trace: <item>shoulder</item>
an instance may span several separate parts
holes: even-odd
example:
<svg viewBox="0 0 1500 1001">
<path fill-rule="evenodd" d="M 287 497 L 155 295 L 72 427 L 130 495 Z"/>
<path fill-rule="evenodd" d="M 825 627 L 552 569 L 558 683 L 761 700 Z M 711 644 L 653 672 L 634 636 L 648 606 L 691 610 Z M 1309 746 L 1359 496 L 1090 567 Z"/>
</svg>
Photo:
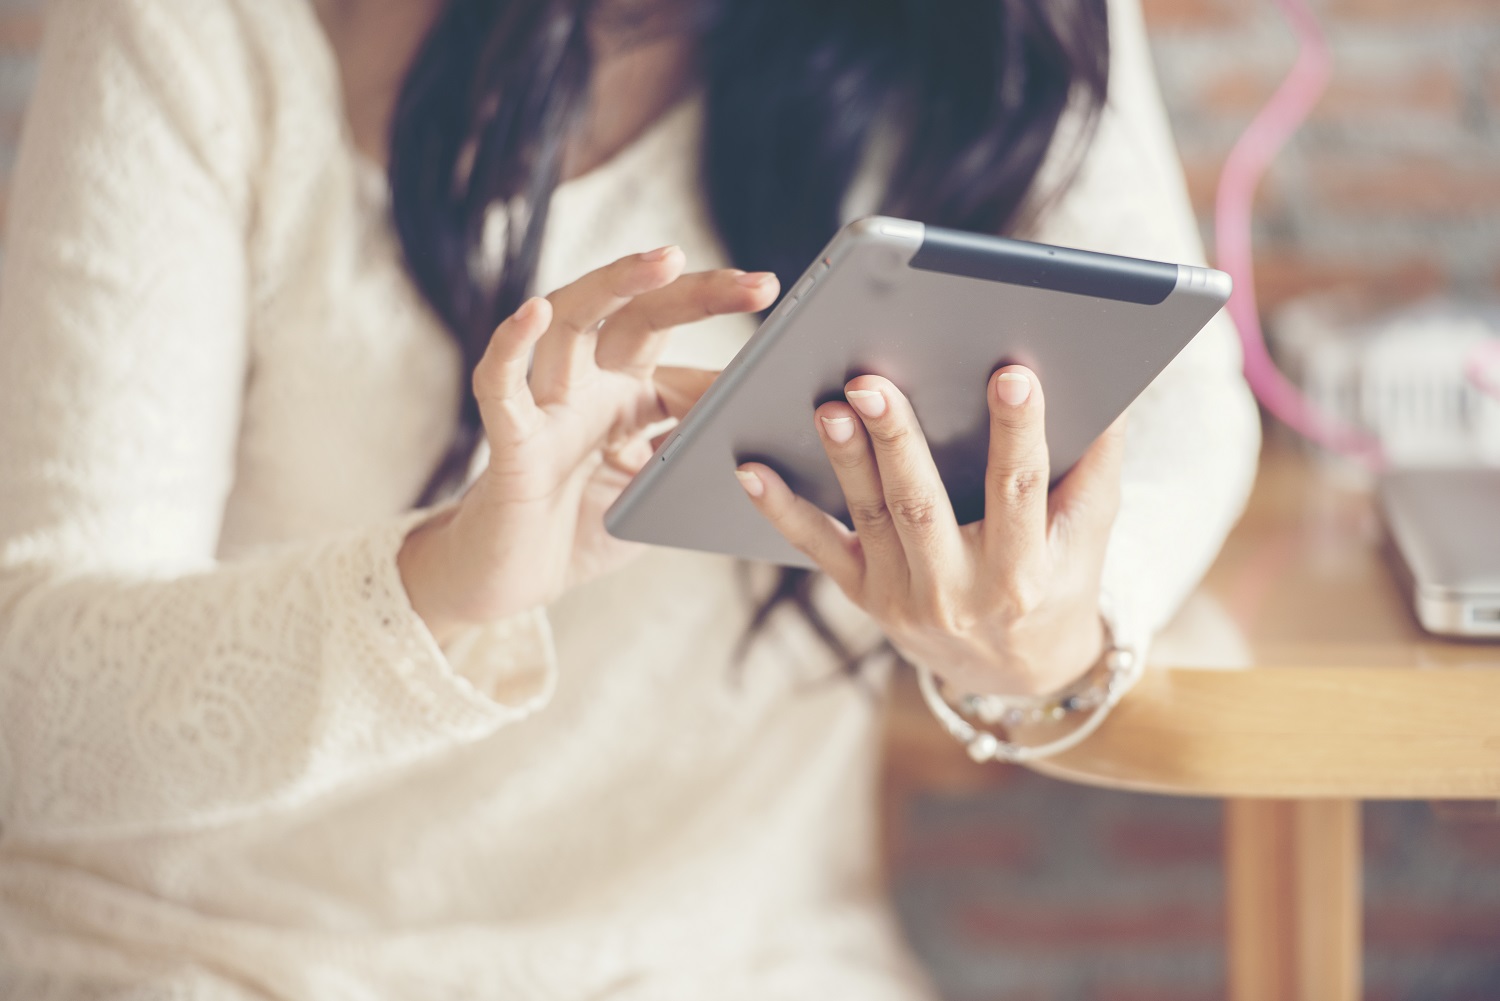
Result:
<svg viewBox="0 0 1500 1001">
<path fill-rule="evenodd" d="M 313 0 L 46 0 L 45 17 L 49 25 L 66 25 L 68 30 L 79 36 L 135 35 L 144 31 L 146 39 L 168 44 L 186 40 L 212 46 L 215 52 L 226 52 L 268 38 L 284 30 L 301 31 L 318 24 Z"/>
<path fill-rule="evenodd" d="M 1108 0 L 1110 65 L 1107 99 L 1091 132 L 1085 117 L 1074 108 L 1065 117 L 1034 190 L 1041 200 L 1041 214 L 1030 234 L 1033 239 L 1118 254 L 1197 263 L 1202 261 L 1202 248 L 1175 145 L 1157 82 L 1139 0 Z M 1080 157 L 1079 140 L 1088 139 Z"/>
<path fill-rule="evenodd" d="M 44 54 L 59 57 L 71 54 L 113 52 L 161 61 L 170 67 L 185 61 L 209 64 L 230 60 L 227 70 L 249 55 L 263 33 L 264 11 L 257 12 L 257 7 L 280 11 L 284 17 L 293 5 L 281 0 L 191 0 L 47 0 Z"/>
<path fill-rule="evenodd" d="M 255 83 L 251 71 L 275 66 L 317 63 L 327 55 L 318 51 L 323 35 L 312 0 L 47 0 L 44 52 L 50 48 L 58 54 L 116 50 L 165 64 L 169 68 L 189 63 L 216 74 L 224 83 L 236 79 Z"/>
<path fill-rule="evenodd" d="M 265 129 L 288 101 L 308 101 L 308 89 L 329 90 L 327 57 L 311 0 L 48 0 L 32 117 L 66 108 L 83 110 L 91 132 L 117 148 L 128 145 L 132 134 L 167 136 L 186 147 L 203 166 L 239 188 L 260 158 Z M 60 123 L 39 121 L 29 127 L 46 130 Z"/>
</svg>

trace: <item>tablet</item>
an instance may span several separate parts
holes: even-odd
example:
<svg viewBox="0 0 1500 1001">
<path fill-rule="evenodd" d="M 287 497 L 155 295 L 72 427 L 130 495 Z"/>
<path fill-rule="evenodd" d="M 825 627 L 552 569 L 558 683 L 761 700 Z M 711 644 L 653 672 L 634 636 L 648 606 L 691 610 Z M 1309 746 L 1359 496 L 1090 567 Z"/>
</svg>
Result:
<svg viewBox="0 0 1500 1001">
<path fill-rule="evenodd" d="M 887 217 L 868 217 L 845 226 L 809 267 L 607 512 L 605 527 L 618 538 L 794 566 L 812 565 L 755 510 L 734 475 L 738 462 L 763 461 L 783 475 L 792 489 L 847 523 L 846 506 L 814 425 L 814 407 L 842 396 L 843 384 L 860 373 L 888 378 L 909 396 L 961 523 L 982 519 L 989 420 L 986 391 L 989 376 L 1003 364 L 1021 363 L 1037 372 L 1047 397 L 1046 434 L 1055 481 L 1227 302 L 1230 276 L 1208 268 L 1140 260 L 944 229 Z"/>
</svg>

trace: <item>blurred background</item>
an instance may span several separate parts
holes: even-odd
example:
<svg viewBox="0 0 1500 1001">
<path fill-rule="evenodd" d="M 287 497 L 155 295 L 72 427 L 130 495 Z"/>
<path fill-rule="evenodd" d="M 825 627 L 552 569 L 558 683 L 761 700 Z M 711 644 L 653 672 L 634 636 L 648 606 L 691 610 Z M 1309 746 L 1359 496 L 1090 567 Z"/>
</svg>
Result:
<svg viewBox="0 0 1500 1001">
<path fill-rule="evenodd" d="M 1411 319 L 1427 310 L 1485 310 L 1500 296 L 1500 0 L 1310 0 L 1334 50 L 1334 76 L 1317 111 L 1275 163 L 1256 200 L 1256 279 L 1268 335 L 1285 362 L 1304 361 L 1288 338 Z M 894 778 L 903 807 L 892 821 L 892 864 L 903 920 L 951 1001 L 1206 1001 L 1225 997 L 1223 823 L 1220 803 L 1077 788 L 1018 769 L 981 771 L 955 764 L 944 791 L 907 791 L 899 767 Z M 1497 1001 L 1500 997 L 1500 819 L 1492 803 L 1463 808 L 1374 801 L 1363 806 L 1365 991 L 1368 1001 Z M 1282 78 L 1294 58 L 1295 38 L 1269 0 L 1143 0 L 1160 82 L 1207 245 L 1213 247 L 1212 212 L 1219 171 L 1233 143 Z M 1432 437 L 1417 435 L 1408 450 L 1437 456 Z M 1452 422 L 1417 429 L 1457 438 Z"/>
<path fill-rule="evenodd" d="M 1257 280 L 1263 309 L 1271 316 L 1297 296 L 1338 287 L 1351 288 L 1377 305 L 1395 305 L 1445 291 L 1480 297 L 1500 293 L 1500 4 L 1493 0 L 1312 0 L 1334 52 L 1333 81 L 1312 117 L 1276 162 L 1257 200 Z M 1206 236 L 1218 171 L 1230 146 L 1291 64 L 1295 38 L 1268 0 L 1144 0 L 1159 77 L 1193 196 Z"/>
<path fill-rule="evenodd" d="M 953 776 L 917 791 L 900 786 L 889 822 L 891 871 L 903 922 L 950 1001 L 1204 1001 L 1223 997 L 1225 982 L 1221 805 L 1216 801 L 1143 796 L 1075 787 L 1003 767 L 970 768 L 952 747 Z M 1272 337 L 1309 321 L 1297 309 L 1337 291 L 1343 314 L 1397 309 L 1441 295 L 1462 303 L 1486 303 L 1500 295 L 1500 0 L 1314 0 L 1337 63 L 1331 87 L 1316 113 L 1272 170 L 1257 202 L 1257 281 Z M 1374 1001 L 1495 1001 L 1500 998 L 1500 822 L 1419 803 L 1371 803 L 1365 807 L 1366 997 Z M 1194 200 L 1211 246 L 1212 195 L 1225 153 L 1291 63 L 1294 39 L 1269 3 L 1246 0 L 1144 0 L 1158 71 Z M 0 0 L 0 205 L 33 77 L 41 0 Z"/>
</svg>

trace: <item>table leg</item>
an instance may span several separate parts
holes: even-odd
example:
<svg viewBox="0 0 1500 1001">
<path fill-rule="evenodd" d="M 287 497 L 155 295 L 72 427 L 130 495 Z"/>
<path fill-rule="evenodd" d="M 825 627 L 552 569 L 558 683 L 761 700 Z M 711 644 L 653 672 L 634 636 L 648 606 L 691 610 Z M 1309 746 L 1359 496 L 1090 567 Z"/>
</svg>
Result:
<svg viewBox="0 0 1500 1001">
<path fill-rule="evenodd" d="M 1226 858 L 1228 909 L 1230 998 L 1234 1001 L 1356 1001 L 1360 992 L 1361 867 L 1358 801 L 1348 800 L 1233 800 L 1226 802 Z"/>
</svg>

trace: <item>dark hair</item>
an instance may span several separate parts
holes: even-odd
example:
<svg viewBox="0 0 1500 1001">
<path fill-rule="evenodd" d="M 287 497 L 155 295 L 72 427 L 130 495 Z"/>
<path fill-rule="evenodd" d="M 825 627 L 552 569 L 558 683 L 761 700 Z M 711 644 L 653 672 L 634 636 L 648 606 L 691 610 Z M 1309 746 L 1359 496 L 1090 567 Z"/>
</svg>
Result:
<svg viewBox="0 0 1500 1001">
<path fill-rule="evenodd" d="M 897 146 L 882 211 L 930 223 L 986 232 L 1012 231 L 1036 203 L 1031 189 L 1065 109 L 1075 100 L 1091 124 L 1105 100 L 1108 56 L 1106 0 L 701 0 L 692 10 L 706 103 L 700 175 L 713 222 L 736 267 L 797 274 L 839 226 L 842 203 L 878 129 L 889 130 Z M 567 139 L 585 111 L 592 63 L 587 25 L 594 8 L 611 0 L 449 0 L 417 54 L 401 89 L 393 120 L 389 165 L 395 224 L 413 280 L 460 345 L 468 373 L 479 360 L 494 327 L 531 294 L 551 195 L 558 183 Z M 423 496 L 429 501 L 460 482 L 481 431 L 476 402 L 465 392 L 457 432 Z M 784 600 L 800 606 L 827 637 L 811 608 L 805 571 L 789 571 L 756 616 L 757 627 Z M 498 204 L 507 222 L 498 280 L 490 280 L 478 259 L 488 211 Z"/>
</svg>

